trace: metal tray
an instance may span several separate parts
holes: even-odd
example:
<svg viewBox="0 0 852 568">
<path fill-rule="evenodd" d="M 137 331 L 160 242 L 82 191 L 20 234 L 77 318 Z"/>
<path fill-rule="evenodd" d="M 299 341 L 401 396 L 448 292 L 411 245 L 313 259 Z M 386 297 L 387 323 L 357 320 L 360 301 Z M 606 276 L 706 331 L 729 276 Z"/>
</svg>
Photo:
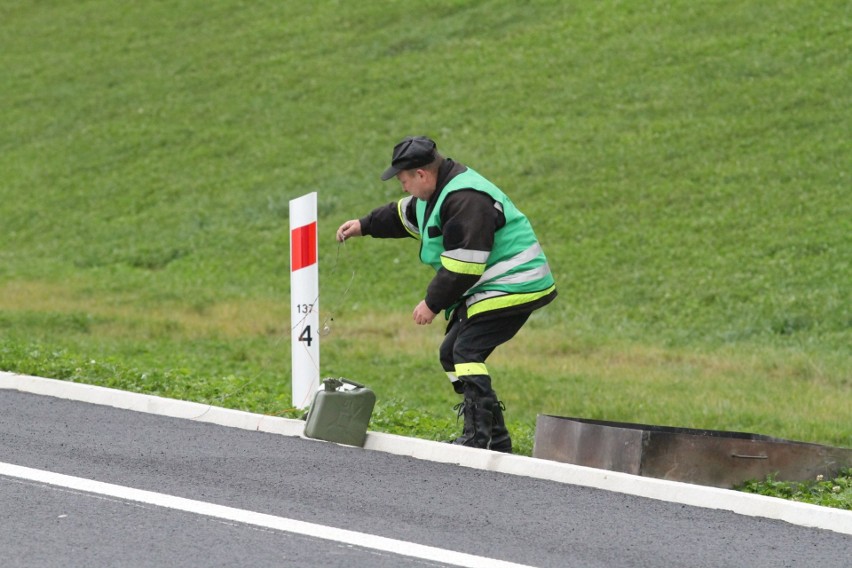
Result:
<svg viewBox="0 0 852 568">
<path fill-rule="evenodd" d="M 763 479 L 769 474 L 774 474 L 778 480 L 799 481 L 814 479 L 819 475 L 834 476 L 844 467 L 852 467 L 852 449 L 841 448 L 786 440 L 757 434 L 648 425 L 545 415 L 539 415 L 537 419 L 533 457 L 638 475 L 719 487 L 730 488 L 752 479 Z"/>
</svg>

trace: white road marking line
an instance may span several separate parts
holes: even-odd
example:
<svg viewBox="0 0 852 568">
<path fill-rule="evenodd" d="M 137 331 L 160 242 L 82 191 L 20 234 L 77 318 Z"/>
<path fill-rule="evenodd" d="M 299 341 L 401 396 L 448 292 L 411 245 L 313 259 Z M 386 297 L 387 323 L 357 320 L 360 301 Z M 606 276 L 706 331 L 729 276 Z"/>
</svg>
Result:
<svg viewBox="0 0 852 568">
<path fill-rule="evenodd" d="M 385 552 L 467 568 L 534 568 L 530 566 L 372 535 L 266 514 L 117 485 L 0 462 L 0 475 L 136 502 L 207 516 L 219 519 L 307 536 Z"/>
</svg>

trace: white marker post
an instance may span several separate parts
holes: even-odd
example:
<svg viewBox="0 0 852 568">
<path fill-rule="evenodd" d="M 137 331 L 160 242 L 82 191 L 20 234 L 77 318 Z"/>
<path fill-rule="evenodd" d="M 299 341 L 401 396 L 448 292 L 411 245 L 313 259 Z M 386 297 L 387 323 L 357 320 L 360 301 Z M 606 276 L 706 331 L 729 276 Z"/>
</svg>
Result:
<svg viewBox="0 0 852 568">
<path fill-rule="evenodd" d="M 317 225 L 317 193 L 314 192 L 289 201 L 290 229 L 291 290 L 292 384 L 292 403 L 294 407 L 302 409 L 310 405 L 319 385 L 319 348 L 320 342 L 319 321 L 318 260 Z"/>
</svg>

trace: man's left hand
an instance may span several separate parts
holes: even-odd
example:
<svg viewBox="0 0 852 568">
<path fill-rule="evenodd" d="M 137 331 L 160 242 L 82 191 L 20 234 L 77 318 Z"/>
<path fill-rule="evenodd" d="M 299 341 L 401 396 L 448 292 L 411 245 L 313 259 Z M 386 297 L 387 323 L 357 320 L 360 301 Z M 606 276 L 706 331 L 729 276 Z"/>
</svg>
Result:
<svg viewBox="0 0 852 568">
<path fill-rule="evenodd" d="M 414 321 L 419 325 L 424 325 L 431 324 L 437 314 L 429 309 L 426 304 L 425 300 L 422 300 L 415 308 L 413 314 Z"/>
</svg>

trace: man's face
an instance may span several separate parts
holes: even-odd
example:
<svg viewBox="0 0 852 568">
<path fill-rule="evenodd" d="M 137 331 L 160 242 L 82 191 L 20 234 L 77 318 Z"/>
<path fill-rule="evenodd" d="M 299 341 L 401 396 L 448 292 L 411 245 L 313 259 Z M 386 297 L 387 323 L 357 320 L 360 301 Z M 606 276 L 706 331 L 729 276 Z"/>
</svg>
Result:
<svg viewBox="0 0 852 568">
<path fill-rule="evenodd" d="M 428 171 L 421 169 L 414 170 L 404 170 L 399 172 L 396 177 L 400 181 L 403 190 L 416 198 L 424 200 L 428 200 L 436 188 L 436 183 L 434 178 Z"/>
</svg>

